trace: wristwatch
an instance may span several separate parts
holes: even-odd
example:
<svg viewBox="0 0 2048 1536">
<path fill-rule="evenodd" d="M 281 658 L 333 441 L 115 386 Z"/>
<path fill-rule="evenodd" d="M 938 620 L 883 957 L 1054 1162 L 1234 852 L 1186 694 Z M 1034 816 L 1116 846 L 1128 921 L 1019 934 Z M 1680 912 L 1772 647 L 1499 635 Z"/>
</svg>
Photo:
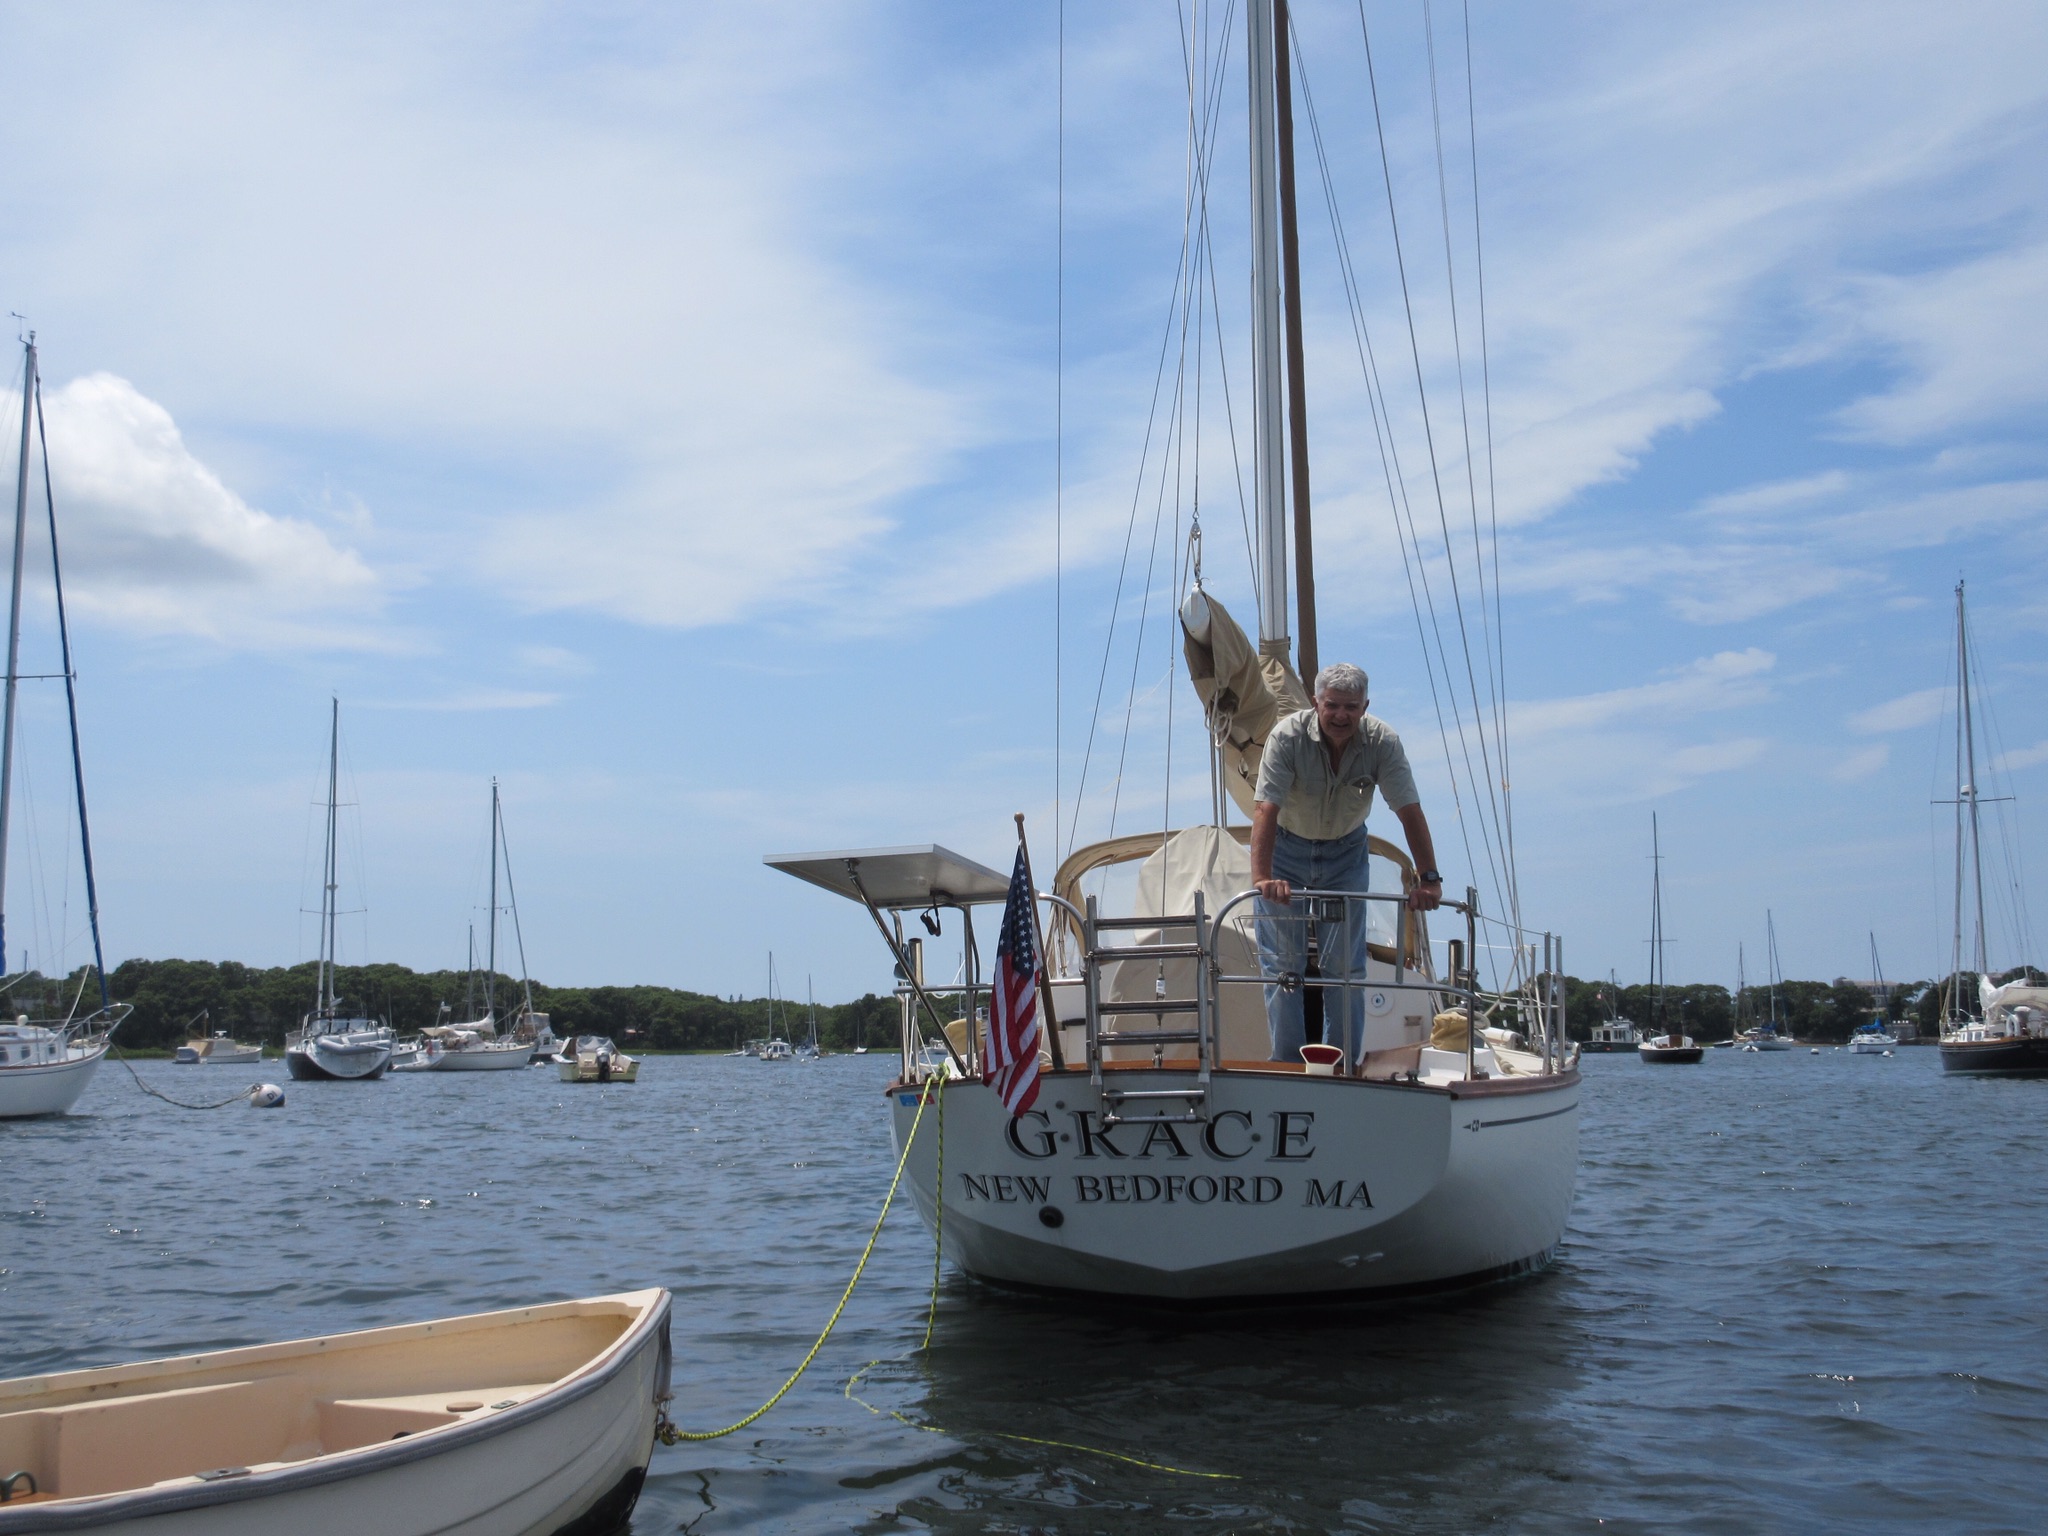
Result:
<svg viewBox="0 0 2048 1536">
<path fill-rule="evenodd" d="M 1433 869 L 1420 872 L 1418 879 L 1420 884 L 1442 884 L 1442 878 L 1439 872 Z"/>
</svg>

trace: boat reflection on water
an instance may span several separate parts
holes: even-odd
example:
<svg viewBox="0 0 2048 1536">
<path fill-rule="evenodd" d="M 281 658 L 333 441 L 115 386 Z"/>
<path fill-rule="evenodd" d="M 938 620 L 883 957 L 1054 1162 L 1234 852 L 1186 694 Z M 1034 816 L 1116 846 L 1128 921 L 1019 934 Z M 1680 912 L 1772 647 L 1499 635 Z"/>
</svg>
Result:
<svg viewBox="0 0 2048 1536">
<path fill-rule="evenodd" d="M 976 1529 L 997 1516 L 1032 1524 L 1074 1504 L 1186 1522 L 1194 1529 L 1331 1529 L 1384 1520 L 1405 1529 L 1424 1515 L 1431 1529 L 1464 1530 L 1571 1506 L 1587 1448 L 1566 1405 L 1580 1391 L 1592 1339 L 1566 1300 L 1577 1283 L 1568 1267 L 1458 1299 L 1380 1307 L 1267 1308 L 1172 1314 L 1010 1295 L 959 1279 L 945 1287 L 931 1348 L 872 1368 L 852 1390 L 870 1406 L 934 1428 L 931 1466 L 947 1441 L 966 1447 L 936 1490 L 900 1503 L 898 1517 L 939 1529 Z"/>
</svg>

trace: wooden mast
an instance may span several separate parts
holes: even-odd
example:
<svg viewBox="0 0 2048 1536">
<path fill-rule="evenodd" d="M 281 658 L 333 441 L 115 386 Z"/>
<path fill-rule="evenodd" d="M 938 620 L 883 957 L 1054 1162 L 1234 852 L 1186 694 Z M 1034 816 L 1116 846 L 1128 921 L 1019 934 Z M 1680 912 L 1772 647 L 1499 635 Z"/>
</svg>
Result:
<svg viewBox="0 0 2048 1536">
<path fill-rule="evenodd" d="M 1275 18 L 1274 60 L 1287 390 L 1297 611 L 1297 670 L 1304 684 L 1312 691 L 1319 666 L 1311 530 L 1311 511 L 1293 120 L 1291 101 L 1291 34 L 1286 0 L 1274 0 Z"/>
</svg>

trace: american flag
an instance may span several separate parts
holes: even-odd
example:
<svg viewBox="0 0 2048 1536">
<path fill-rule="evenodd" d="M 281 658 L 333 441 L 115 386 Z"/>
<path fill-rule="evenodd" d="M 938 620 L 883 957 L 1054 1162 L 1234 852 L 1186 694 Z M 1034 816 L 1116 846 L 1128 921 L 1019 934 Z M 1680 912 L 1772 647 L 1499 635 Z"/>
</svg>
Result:
<svg viewBox="0 0 2048 1536">
<path fill-rule="evenodd" d="M 1038 1090 L 1040 1029 L 1038 987 L 1040 960 L 1036 943 L 1032 894 L 1025 854 L 1020 846 L 1002 917 L 991 995 L 984 1082 L 992 1085 L 1014 1118 L 1032 1107 Z"/>
</svg>

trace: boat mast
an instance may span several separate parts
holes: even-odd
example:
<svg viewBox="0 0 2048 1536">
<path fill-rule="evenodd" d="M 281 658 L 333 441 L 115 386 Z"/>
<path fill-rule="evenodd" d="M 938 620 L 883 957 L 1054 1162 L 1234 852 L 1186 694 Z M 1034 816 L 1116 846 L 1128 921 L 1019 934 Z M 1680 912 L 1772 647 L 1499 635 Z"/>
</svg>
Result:
<svg viewBox="0 0 2048 1536">
<path fill-rule="evenodd" d="M 1774 913 L 1767 908 L 1767 958 L 1769 987 L 1770 1025 L 1775 1034 L 1778 1021 L 1778 990 L 1781 974 L 1775 938 Z"/>
<path fill-rule="evenodd" d="M 1276 0 L 1250 0 L 1247 4 L 1253 316 L 1254 483 L 1257 526 L 1260 653 L 1285 657 L 1289 647 L 1287 601 L 1287 537 L 1285 501 L 1285 449 L 1283 444 L 1281 274 L 1279 243 L 1279 206 L 1276 93 Z"/>
<path fill-rule="evenodd" d="M 1988 970 L 1980 832 L 1979 797 L 1974 749 L 1974 726 L 1965 607 L 1964 583 L 1959 579 L 1956 589 L 1960 703 L 1959 722 L 1967 779 L 1960 784 L 1958 799 L 1967 805 L 1975 905 L 1975 970 L 1981 978 Z"/>
<path fill-rule="evenodd" d="M 534 1013 L 530 979 L 523 943 L 523 935 L 516 895 L 516 886 L 510 865 L 509 846 L 504 834 L 501 802 L 496 798 L 496 784 L 494 779 L 494 816 L 497 844 L 502 850 L 507 899 L 514 926 L 515 940 L 521 971 L 521 994 L 524 1013 L 529 1016 Z"/>
<path fill-rule="evenodd" d="M 38 359 L 32 331 L 24 344 L 23 392 L 12 569 L 12 585 L 4 696 L 4 727 L 0 727 L 0 974 L 5 974 L 5 871 L 11 800 L 11 771 L 15 733 L 22 583 L 23 579 L 32 404 Z"/>
<path fill-rule="evenodd" d="M 1283 262 L 1288 417 L 1292 482 L 1297 623 L 1297 673 L 1312 691 L 1319 663 L 1312 551 L 1310 481 L 1305 394 L 1305 374 L 1296 189 L 1294 128 L 1291 97 L 1291 33 L 1286 0 L 1274 0 L 1275 22 L 1274 52 L 1281 247 Z"/>
<path fill-rule="evenodd" d="M 491 785 L 490 845 L 490 907 L 488 923 L 487 966 L 485 981 L 486 1016 L 495 1022 L 494 989 L 496 969 L 497 896 L 499 807 L 498 783 L 494 776 Z"/>
<path fill-rule="evenodd" d="M 317 1010 L 331 1016 L 337 1009 L 338 1001 L 334 993 L 335 947 L 337 917 L 338 863 L 337 838 L 338 761 L 338 696 L 331 699 L 330 774 L 327 807 L 326 842 L 324 866 L 322 955 L 316 1004 Z"/>
<path fill-rule="evenodd" d="M 1654 1026 L 1663 1028 L 1665 1006 L 1662 958 L 1663 936 L 1661 913 L 1661 859 L 1657 815 L 1653 811 L 1653 918 L 1651 940 L 1651 983 L 1654 990 Z"/>
</svg>

